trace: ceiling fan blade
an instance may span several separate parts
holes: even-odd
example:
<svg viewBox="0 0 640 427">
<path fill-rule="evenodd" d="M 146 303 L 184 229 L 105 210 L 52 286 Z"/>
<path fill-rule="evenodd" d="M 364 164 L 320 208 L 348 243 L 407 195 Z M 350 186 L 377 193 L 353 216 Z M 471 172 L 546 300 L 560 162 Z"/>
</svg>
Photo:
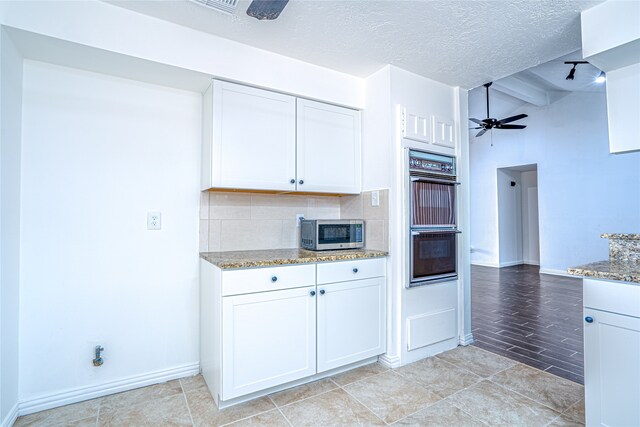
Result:
<svg viewBox="0 0 640 427">
<path fill-rule="evenodd" d="M 483 129 L 479 131 L 477 135 L 476 133 L 476 137 L 480 137 L 481 136 L 488 131 L 486 130 L 488 129 Z"/>
<path fill-rule="evenodd" d="M 498 129 L 522 129 L 526 128 L 526 125 L 505 125 L 499 124 L 495 126 Z"/>
<path fill-rule="evenodd" d="M 469 118 L 469 120 L 477 124 L 482 124 L 484 123 L 480 120 L 475 118 Z"/>
<path fill-rule="evenodd" d="M 528 115 L 526 114 L 520 114 L 518 115 L 517 115 L 505 118 L 498 121 L 499 124 L 503 124 L 508 123 L 522 119 L 528 117 Z"/>
</svg>

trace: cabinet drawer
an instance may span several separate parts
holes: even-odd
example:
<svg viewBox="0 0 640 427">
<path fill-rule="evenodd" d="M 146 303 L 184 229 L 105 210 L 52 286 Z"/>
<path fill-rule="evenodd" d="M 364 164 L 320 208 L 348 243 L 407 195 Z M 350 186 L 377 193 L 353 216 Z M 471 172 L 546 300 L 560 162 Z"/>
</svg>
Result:
<svg viewBox="0 0 640 427">
<path fill-rule="evenodd" d="M 386 258 L 377 258 L 375 259 L 361 259 L 327 263 L 321 263 L 317 265 L 317 284 L 322 284 L 379 277 L 384 276 L 386 269 Z"/>
<path fill-rule="evenodd" d="M 305 265 L 244 269 L 240 270 L 224 271 L 222 274 L 222 296 L 226 296 L 293 288 L 315 285 L 316 268 L 314 264 L 306 264 Z"/>
<path fill-rule="evenodd" d="M 640 286 L 629 283 L 583 278 L 583 304 L 585 308 L 590 308 L 636 317 L 640 317 Z"/>
</svg>

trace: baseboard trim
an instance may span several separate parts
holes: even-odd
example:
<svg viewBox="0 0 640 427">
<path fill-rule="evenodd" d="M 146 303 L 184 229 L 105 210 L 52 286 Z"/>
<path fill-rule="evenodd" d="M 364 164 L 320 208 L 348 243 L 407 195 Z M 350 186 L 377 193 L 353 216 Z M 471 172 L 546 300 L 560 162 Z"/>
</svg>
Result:
<svg viewBox="0 0 640 427">
<path fill-rule="evenodd" d="M 538 266 L 540 265 L 539 261 L 527 260 L 525 260 L 524 259 L 523 264 L 529 265 L 533 265 Z"/>
<path fill-rule="evenodd" d="M 199 362 L 156 371 L 95 385 L 81 387 L 53 393 L 26 400 L 21 401 L 18 406 L 18 414 L 21 416 L 48 409 L 91 399 L 146 386 L 197 374 L 199 373 Z"/>
<path fill-rule="evenodd" d="M 472 333 L 470 333 L 468 334 L 463 336 L 461 335 L 459 339 L 459 344 L 463 346 L 467 346 L 472 344 L 474 341 L 474 339 Z"/>
<path fill-rule="evenodd" d="M 559 276 L 577 278 L 577 276 L 569 274 L 566 270 L 550 269 L 544 268 L 540 268 L 539 274 L 546 274 Z"/>
<path fill-rule="evenodd" d="M 519 265 L 521 265 L 525 262 L 521 260 L 516 260 L 518 261 L 504 262 L 499 264 L 499 268 L 514 266 Z"/>
<path fill-rule="evenodd" d="M 17 419 L 19 406 L 18 402 L 16 402 L 2 422 L 1 426 L 4 427 L 9 427 L 13 426 L 13 425 Z"/>
<path fill-rule="evenodd" d="M 470 263 L 473 265 L 487 267 L 499 268 L 499 265 L 495 263 L 487 262 L 480 262 L 474 261 Z"/>
<path fill-rule="evenodd" d="M 389 356 L 388 354 L 384 354 L 384 355 L 379 356 L 378 361 L 384 366 L 388 368 L 396 368 L 401 366 L 401 360 L 399 356 Z"/>
</svg>

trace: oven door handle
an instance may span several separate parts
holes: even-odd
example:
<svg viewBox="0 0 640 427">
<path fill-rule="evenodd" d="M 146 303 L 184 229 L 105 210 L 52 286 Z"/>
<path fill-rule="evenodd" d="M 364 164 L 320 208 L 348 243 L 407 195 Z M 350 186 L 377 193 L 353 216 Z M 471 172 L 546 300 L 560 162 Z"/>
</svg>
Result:
<svg viewBox="0 0 640 427">
<path fill-rule="evenodd" d="M 411 236 L 415 236 L 423 234 L 461 234 L 462 232 L 458 230 L 452 229 L 441 229 L 435 230 L 431 230 L 411 231 Z"/>
<path fill-rule="evenodd" d="M 444 179 L 434 178 L 419 177 L 415 176 L 410 176 L 410 180 L 413 182 L 425 182 L 438 183 L 454 185 L 460 185 L 461 183 L 456 181 L 452 181 Z"/>
</svg>

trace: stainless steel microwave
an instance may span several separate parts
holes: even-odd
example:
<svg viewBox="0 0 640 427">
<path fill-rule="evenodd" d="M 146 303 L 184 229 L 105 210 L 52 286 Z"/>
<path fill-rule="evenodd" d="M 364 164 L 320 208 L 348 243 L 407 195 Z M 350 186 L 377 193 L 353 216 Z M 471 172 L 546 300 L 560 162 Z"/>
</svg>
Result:
<svg viewBox="0 0 640 427">
<path fill-rule="evenodd" d="M 305 249 L 320 251 L 327 250 L 362 248 L 364 247 L 364 222 L 361 220 L 301 220 L 301 237 L 300 246 Z"/>
</svg>

